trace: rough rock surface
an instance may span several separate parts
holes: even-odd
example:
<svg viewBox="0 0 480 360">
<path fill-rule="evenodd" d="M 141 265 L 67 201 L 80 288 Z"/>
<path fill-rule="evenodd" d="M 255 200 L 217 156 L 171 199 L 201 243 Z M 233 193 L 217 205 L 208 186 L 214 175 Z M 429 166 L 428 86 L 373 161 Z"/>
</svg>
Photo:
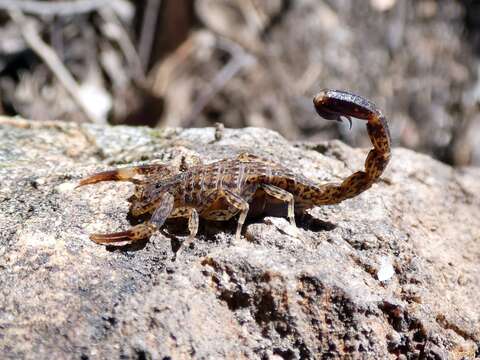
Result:
<svg viewBox="0 0 480 360">
<path fill-rule="evenodd" d="M 38 123 L 2 118 L 0 124 L 0 351 L 2 358 L 150 359 L 227 358 L 290 359 L 308 358 L 397 359 L 472 359 L 480 355 L 480 169 L 455 170 L 426 156 L 398 148 L 382 180 L 365 193 L 340 205 L 315 208 L 307 219 L 299 222 L 299 234 L 295 233 L 285 219 L 271 216 L 253 220 L 246 226 L 244 242 L 232 244 L 234 224 L 204 224 L 194 245 L 175 258 L 174 254 L 184 233 L 172 238 L 166 231 L 158 234 L 140 247 L 113 250 L 93 244 L 87 234 L 127 228 L 128 197 L 132 190 L 131 184 L 107 182 L 75 190 L 76 180 L 91 173 L 127 163 L 157 160 L 166 161 L 196 152 L 207 161 L 230 156 L 245 150 L 272 157 L 318 181 L 337 180 L 362 167 L 367 149 L 352 149 L 337 141 L 318 144 L 291 144 L 272 131 L 261 129 L 226 130 L 222 139 L 214 141 L 214 129 L 162 130 L 53 123 Z"/>
</svg>

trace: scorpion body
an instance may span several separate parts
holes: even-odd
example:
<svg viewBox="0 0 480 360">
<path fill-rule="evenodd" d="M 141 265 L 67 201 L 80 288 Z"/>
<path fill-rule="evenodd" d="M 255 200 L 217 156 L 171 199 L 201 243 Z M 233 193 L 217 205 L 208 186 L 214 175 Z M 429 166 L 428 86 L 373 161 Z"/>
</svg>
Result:
<svg viewBox="0 0 480 360">
<path fill-rule="evenodd" d="M 208 164 L 199 164 L 180 172 L 167 164 L 147 165 L 123 168 L 95 174 L 80 181 L 79 186 L 105 181 L 130 181 L 137 185 L 131 204 L 131 212 L 133 216 L 151 215 L 149 220 L 137 225 L 126 231 L 109 234 L 94 234 L 90 236 L 95 243 L 104 244 L 124 245 L 149 237 L 162 226 L 167 218 L 187 217 L 190 234 L 188 242 L 194 239 L 198 231 L 199 218 L 219 221 L 228 220 L 239 213 L 236 237 L 238 241 L 251 201 L 265 194 L 288 204 L 288 217 L 291 224 L 295 225 L 295 215 L 315 206 L 335 204 L 358 195 L 369 188 L 375 183 L 383 172 L 390 159 L 390 136 L 386 119 L 373 103 L 359 96 L 345 91 L 329 90 L 322 90 L 313 100 L 318 114 L 328 120 L 342 121 L 342 116 L 351 121 L 350 117 L 367 120 L 367 130 L 373 146 L 365 160 L 365 171 L 357 171 L 339 183 L 319 184 L 273 161 L 246 153 L 241 153 L 235 158 L 222 160 Z"/>
</svg>

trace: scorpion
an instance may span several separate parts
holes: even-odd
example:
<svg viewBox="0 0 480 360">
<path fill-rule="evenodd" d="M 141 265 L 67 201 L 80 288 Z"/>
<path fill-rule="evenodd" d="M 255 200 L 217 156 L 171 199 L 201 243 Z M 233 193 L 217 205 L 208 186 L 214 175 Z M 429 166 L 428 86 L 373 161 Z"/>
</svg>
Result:
<svg viewBox="0 0 480 360">
<path fill-rule="evenodd" d="M 198 159 L 198 163 L 182 171 L 174 168 L 168 164 L 155 164 L 126 167 L 94 174 L 81 180 L 78 186 L 107 181 L 128 181 L 136 184 L 135 192 L 131 199 L 130 213 L 135 217 L 146 216 L 147 220 L 125 231 L 107 234 L 92 234 L 89 238 L 97 244 L 122 246 L 146 239 L 162 227 L 165 221 L 172 218 L 188 218 L 189 235 L 184 244 L 193 241 L 197 234 L 200 217 L 207 220 L 226 221 L 239 214 L 235 239 L 240 240 L 243 225 L 249 211 L 249 204 L 260 196 L 268 196 L 288 204 L 288 220 L 295 227 L 295 214 L 303 214 L 305 210 L 317 206 L 335 204 L 356 196 L 368 189 L 379 179 L 391 158 L 391 140 L 387 120 L 375 104 L 362 97 L 346 91 L 323 89 L 314 97 L 313 102 L 317 113 L 326 120 L 335 120 L 340 122 L 347 118 L 351 125 L 351 117 L 366 120 L 367 131 L 373 146 L 366 159 L 364 171 L 357 171 L 340 182 L 332 182 L 319 184 L 271 160 L 248 153 L 240 153 L 237 157 L 204 164 Z"/>
</svg>

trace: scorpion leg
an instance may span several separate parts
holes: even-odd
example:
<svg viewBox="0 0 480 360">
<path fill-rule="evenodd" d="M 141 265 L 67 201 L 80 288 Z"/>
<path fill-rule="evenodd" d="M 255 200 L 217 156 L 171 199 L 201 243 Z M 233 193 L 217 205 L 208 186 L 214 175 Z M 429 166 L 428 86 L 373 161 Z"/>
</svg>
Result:
<svg viewBox="0 0 480 360">
<path fill-rule="evenodd" d="M 77 186 L 77 188 L 86 185 L 93 184 L 104 181 L 129 181 L 134 183 L 138 183 L 138 180 L 134 176 L 141 175 L 162 174 L 164 176 L 168 176 L 173 174 L 174 170 L 167 165 L 163 164 L 153 164 L 149 165 L 142 165 L 130 167 L 126 167 L 94 174 L 81 180 Z"/>
<path fill-rule="evenodd" d="M 376 182 L 386 167 L 390 159 L 391 151 L 390 147 L 391 141 L 388 125 L 386 119 L 378 108 L 371 102 L 357 95 L 347 92 L 327 89 L 322 91 L 314 97 L 313 101 L 317 112 L 320 116 L 328 120 L 342 121 L 342 117 L 349 119 L 352 117 L 367 120 L 367 131 L 370 139 L 373 145 L 373 149 L 368 154 L 365 164 L 365 171 L 359 171 L 351 175 L 340 183 L 330 183 L 320 186 L 320 191 L 313 195 L 315 204 L 317 205 L 338 203 L 346 199 L 356 196 L 370 187 L 375 182 Z"/>
<path fill-rule="evenodd" d="M 289 192 L 278 187 L 271 185 L 263 184 L 259 186 L 264 190 L 266 194 L 280 200 L 288 203 L 288 217 L 291 225 L 296 226 L 295 222 L 294 209 L 294 198 L 293 194 L 289 193 Z"/>
<path fill-rule="evenodd" d="M 194 208 L 189 208 L 189 212 L 188 213 L 189 215 L 188 226 L 190 234 L 189 235 L 182 245 L 183 249 L 189 247 L 192 242 L 193 242 L 198 231 L 199 223 L 199 216 L 197 210 Z"/>
<path fill-rule="evenodd" d="M 160 204 L 153 213 L 149 221 L 135 226 L 126 231 L 108 234 L 92 234 L 89 238 L 97 244 L 123 246 L 149 237 L 162 226 L 172 211 L 174 203 L 174 196 L 168 193 L 164 193 L 159 200 L 160 200 Z"/>
<path fill-rule="evenodd" d="M 249 209 L 249 203 L 240 196 L 234 193 L 229 190 L 224 189 L 222 192 L 224 197 L 228 204 L 232 206 L 240 211 L 240 213 L 237 225 L 236 236 L 236 241 L 240 241 L 241 233 L 242 228 L 244 223 Z"/>
<path fill-rule="evenodd" d="M 190 232 L 189 239 L 191 241 L 194 239 L 197 234 L 199 225 L 199 216 L 197 211 L 195 208 L 191 208 L 188 226 Z"/>
</svg>

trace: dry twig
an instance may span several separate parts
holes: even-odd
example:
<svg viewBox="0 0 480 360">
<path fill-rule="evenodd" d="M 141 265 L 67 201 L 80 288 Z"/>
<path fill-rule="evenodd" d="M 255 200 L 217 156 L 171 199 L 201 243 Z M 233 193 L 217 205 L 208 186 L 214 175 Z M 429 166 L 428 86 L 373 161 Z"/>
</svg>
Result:
<svg viewBox="0 0 480 360">
<path fill-rule="evenodd" d="M 80 96 L 80 88 L 76 81 L 68 70 L 63 64 L 53 49 L 41 39 L 32 21 L 26 18 L 22 12 L 17 9 L 8 11 L 10 17 L 18 26 L 25 41 L 29 46 L 44 62 L 54 74 L 70 95 L 74 101 L 84 113 L 90 122 L 101 122 L 101 119 L 89 109 L 88 104 L 86 104 Z"/>
<path fill-rule="evenodd" d="M 159 10 L 162 4 L 162 0 L 148 0 L 144 11 L 144 15 L 140 34 L 139 49 L 139 54 L 143 68 L 145 72 L 147 71 L 152 49 L 153 42 L 155 29 L 158 19 Z"/>
<path fill-rule="evenodd" d="M 24 0 L 20 1 L 10 0 L 0 0 L 0 9 L 11 11 L 12 10 L 17 10 L 26 13 L 44 16 L 49 16 L 53 15 L 62 16 L 66 16 L 80 14 L 95 11 L 104 6 L 111 6 L 112 1 L 106 0 L 87 0 L 65 1 L 45 2 L 47 1 L 34 1 Z"/>
<path fill-rule="evenodd" d="M 141 84 L 145 82 L 146 77 L 142 66 L 142 62 L 131 40 L 127 30 L 124 27 L 122 23 L 114 11 L 108 7 L 99 9 L 99 15 L 111 26 L 108 35 L 116 40 L 129 66 L 133 73 L 133 80 Z"/>
<path fill-rule="evenodd" d="M 231 58 L 227 64 L 220 70 L 211 82 L 208 87 L 196 101 L 193 106 L 190 114 L 184 122 L 184 126 L 187 127 L 191 126 L 194 120 L 198 117 L 205 107 L 222 89 L 240 70 L 253 64 L 256 60 L 252 55 L 248 53 L 239 45 L 231 41 L 224 38 L 221 38 L 217 46 L 231 54 Z"/>
</svg>

